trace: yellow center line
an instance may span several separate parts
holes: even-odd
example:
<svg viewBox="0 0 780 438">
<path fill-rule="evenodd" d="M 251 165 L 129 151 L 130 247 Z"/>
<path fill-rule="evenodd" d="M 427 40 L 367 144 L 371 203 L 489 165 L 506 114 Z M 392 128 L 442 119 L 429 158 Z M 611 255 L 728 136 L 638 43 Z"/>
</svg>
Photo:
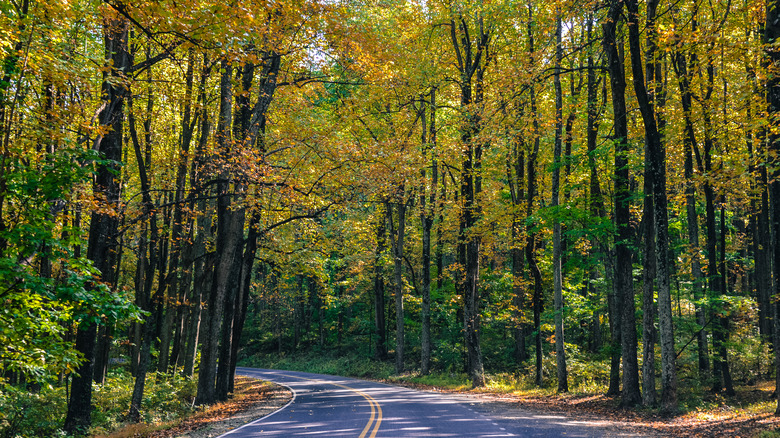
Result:
<svg viewBox="0 0 780 438">
<path fill-rule="evenodd" d="M 348 386 L 330 382 L 323 382 L 325 383 L 357 393 L 367 400 L 371 409 L 370 417 L 368 422 L 359 436 L 359 438 L 365 438 L 367 433 L 371 430 L 370 438 L 375 438 L 381 424 L 383 415 L 381 407 L 377 401 L 368 394 Z M 288 376 L 304 380 L 316 382 L 321 380 L 313 379 L 297 376 Z"/>
</svg>

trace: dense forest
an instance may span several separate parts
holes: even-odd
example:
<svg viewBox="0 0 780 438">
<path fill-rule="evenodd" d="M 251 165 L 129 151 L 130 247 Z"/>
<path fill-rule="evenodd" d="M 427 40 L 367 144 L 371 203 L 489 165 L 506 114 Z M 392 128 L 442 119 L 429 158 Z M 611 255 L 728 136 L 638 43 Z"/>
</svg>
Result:
<svg viewBox="0 0 780 438">
<path fill-rule="evenodd" d="M 519 373 L 563 393 L 582 379 L 600 379 L 625 407 L 648 406 L 665 413 L 678 412 L 680 392 L 694 387 L 730 395 L 737 384 L 780 377 L 780 332 L 777 294 L 780 275 L 780 6 L 779 0 L 590 1 L 554 0 L 281 0 L 230 2 L 199 0 L 8 0 L 0 3 L 0 401 L 60 388 L 68 395 L 61 426 L 69 435 L 87 432 L 92 420 L 92 397 L 114 367 L 133 375 L 126 418 L 139 422 L 152 375 L 176 375 L 197 380 L 196 406 L 228 399 L 238 361 L 253 355 L 349 350 L 394 364 L 396 373 L 464 372 L 476 388 L 497 372 Z M 2 409 L 0 429 L 13 427 L 11 410 Z"/>
</svg>

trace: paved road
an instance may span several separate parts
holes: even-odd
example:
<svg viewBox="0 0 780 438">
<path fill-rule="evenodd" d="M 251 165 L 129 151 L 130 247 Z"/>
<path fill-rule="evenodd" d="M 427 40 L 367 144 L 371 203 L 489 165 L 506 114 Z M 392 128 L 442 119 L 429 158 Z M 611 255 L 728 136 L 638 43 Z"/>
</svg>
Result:
<svg viewBox="0 0 780 438">
<path fill-rule="evenodd" d="M 364 438 L 387 437 L 472 437 L 476 438 L 499 437 L 577 437 L 633 436 L 606 430 L 589 422 L 576 422 L 560 416 L 535 414 L 496 404 L 483 403 L 464 397 L 414 390 L 373 382 L 349 378 L 300 372 L 239 368 L 236 373 L 275 382 L 288 387 L 293 391 L 293 398 L 287 406 L 276 412 L 223 435 L 226 438 L 273 437 L 355 437 Z"/>
</svg>

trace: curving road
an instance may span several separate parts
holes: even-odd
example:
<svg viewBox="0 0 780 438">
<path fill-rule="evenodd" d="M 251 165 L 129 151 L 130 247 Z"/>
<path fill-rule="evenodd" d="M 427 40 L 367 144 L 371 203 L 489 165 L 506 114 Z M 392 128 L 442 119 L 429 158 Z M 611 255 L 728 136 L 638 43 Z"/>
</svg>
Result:
<svg viewBox="0 0 780 438">
<path fill-rule="evenodd" d="M 571 437 L 634 436 L 604 429 L 602 424 L 573 421 L 561 416 L 545 416 L 494 403 L 481 403 L 467 397 L 420 391 L 357 379 L 301 372 L 239 368 L 236 373 L 275 382 L 293 390 L 293 397 L 289 404 L 274 413 L 222 435 L 227 438 L 272 437 L 355 437 L 364 438 L 387 437 Z"/>
</svg>

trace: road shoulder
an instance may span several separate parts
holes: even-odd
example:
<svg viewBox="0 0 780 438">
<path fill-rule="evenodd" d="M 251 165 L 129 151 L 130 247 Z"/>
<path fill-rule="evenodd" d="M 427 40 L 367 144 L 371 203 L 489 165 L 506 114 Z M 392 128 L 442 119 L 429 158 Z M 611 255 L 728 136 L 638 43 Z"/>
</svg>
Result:
<svg viewBox="0 0 780 438">
<path fill-rule="evenodd" d="M 292 399 L 292 393 L 285 387 L 270 382 L 254 383 L 254 386 L 245 392 L 243 397 L 239 400 L 211 407 L 202 413 L 187 420 L 174 429 L 172 434 L 165 435 L 166 437 L 187 438 L 215 438 L 243 425 L 269 415 L 285 406 Z M 240 377 L 244 379 L 259 382 L 255 379 Z"/>
</svg>

